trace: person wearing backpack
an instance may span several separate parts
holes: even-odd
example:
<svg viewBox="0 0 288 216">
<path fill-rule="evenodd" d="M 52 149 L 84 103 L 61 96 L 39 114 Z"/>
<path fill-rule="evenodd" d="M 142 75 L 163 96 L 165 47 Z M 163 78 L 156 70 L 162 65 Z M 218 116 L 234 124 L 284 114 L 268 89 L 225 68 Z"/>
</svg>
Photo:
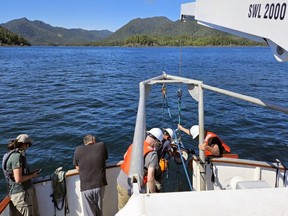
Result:
<svg viewBox="0 0 288 216">
<path fill-rule="evenodd" d="M 29 135 L 25 134 L 20 134 L 16 139 L 9 142 L 8 147 L 9 152 L 4 155 L 2 162 L 2 169 L 8 185 L 9 194 L 11 199 L 10 206 L 10 215 L 17 216 L 39 216 L 37 199 L 35 190 L 33 186 L 32 179 L 38 177 L 38 171 L 30 172 L 29 167 L 27 163 L 25 152 L 32 145 L 32 141 Z"/>
<path fill-rule="evenodd" d="M 84 145 L 78 146 L 75 151 L 73 163 L 75 167 L 79 172 L 80 180 L 80 188 L 82 200 L 84 216 L 103 216 L 102 202 L 104 195 L 105 186 L 107 185 L 106 172 L 106 161 L 108 158 L 108 153 L 105 144 L 102 142 L 96 143 L 96 138 L 88 133 L 83 139 Z"/>
</svg>

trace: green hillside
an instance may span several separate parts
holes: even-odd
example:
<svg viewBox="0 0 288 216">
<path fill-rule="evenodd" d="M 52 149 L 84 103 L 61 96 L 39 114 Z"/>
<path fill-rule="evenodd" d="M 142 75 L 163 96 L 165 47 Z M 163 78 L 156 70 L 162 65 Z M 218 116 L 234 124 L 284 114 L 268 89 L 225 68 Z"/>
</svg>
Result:
<svg viewBox="0 0 288 216">
<path fill-rule="evenodd" d="M 95 31 L 97 30 L 90 31 L 81 29 L 67 29 L 60 27 L 54 27 L 41 21 L 35 20 L 37 21 L 31 21 L 25 18 L 18 19 L 14 20 L 1 25 L 11 31 L 21 35 L 27 39 L 32 45 L 81 45 L 89 42 L 96 41 L 100 40 L 107 37 L 113 33 L 106 30 Z"/>
<path fill-rule="evenodd" d="M 93 43 L 93 45 L 102 45 L 135 46 L 203 46 L 212 45 L 210 46 L 245 45 L 264 45 L 259 43 L 258 43 L 232 35 L 208 28 L 200 25 L 195 21 L 190 20 L 185 22 L 178 21 L 174 22 L 164 17 L 155 17 L 153 18 L 139 19 L 134 19 L 110 36 L 103 40 Z"/>
<path fill-rule="evenodd" d="M 30 44 L 27 40 L 20 36 L 0 26 L 0 46 L 11 45 L 18 45 L 25 46 L 23 45 L 29 46 Z"/>
</svg>

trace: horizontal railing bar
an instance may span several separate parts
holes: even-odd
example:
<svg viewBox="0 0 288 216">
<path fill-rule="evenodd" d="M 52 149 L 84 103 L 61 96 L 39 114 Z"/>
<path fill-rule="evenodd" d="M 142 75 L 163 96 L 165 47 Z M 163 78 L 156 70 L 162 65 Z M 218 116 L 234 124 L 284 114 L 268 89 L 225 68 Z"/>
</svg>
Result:
<svg viewBox="0 0 288 216">
<path fill-rule="evenodd" d="M 268 103 L 264 102 L 261 100 L 257 98 L 248 96 L 230 91 L 215 87 L 204 84 L 203 83 L 203 88 L 208 90 L 222 94 L 236 98 L 262 106 L 266 107 L 270 109 L 279 111 L 284 113 L 288 113 L 288 109 L 286 108 L 281 107 Z"/>
</svg>

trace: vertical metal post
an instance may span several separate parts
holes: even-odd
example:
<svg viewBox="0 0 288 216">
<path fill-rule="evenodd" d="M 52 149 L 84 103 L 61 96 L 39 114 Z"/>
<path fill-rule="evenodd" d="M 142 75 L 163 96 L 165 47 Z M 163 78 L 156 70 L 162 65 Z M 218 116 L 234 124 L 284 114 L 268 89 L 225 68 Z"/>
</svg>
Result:
<svg viewBox="0 0 288 216">
<path fill-rule="evenodd" d="M 202 144 L 204 141 L 204 102 L 202 82 L 200 84 L 199 82 L 198 91 L 199 96 L 198 99 L 198 111 L 199 137 L 199 144 Z M 206 180 L 205 165 L 205 158 L 204 151 L 200 150 L 199 149 L 200 167 L 200 190 L 205 190 L 206 188 L 206 183 L 205 178 Z"/>
<path fill-rule="evenodd" d="M 143 177 L 143 170 L 144 164 L 143 159 L 144 161 L 143 154 L 143 142 L 145 138 L 146 120 L 145 102 L 146 94 L 148 94 L 145 83 L 141 82 L 139 86 L 139 93 L 140 95 L 138 109 L 135 128 L 133 140 L 132 156 L 131 160 L 130 167 L 129 175 L 132 181 L 138 180 L 137 181 L 139 185 L 139 188 L 141 188 L 141 184 Z"/>
</svg>

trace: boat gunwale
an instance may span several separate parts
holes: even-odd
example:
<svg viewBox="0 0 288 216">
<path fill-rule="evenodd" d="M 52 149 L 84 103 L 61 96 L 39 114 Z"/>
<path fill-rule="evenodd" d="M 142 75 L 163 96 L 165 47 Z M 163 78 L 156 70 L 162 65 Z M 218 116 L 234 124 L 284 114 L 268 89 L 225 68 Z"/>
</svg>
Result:
<svg viewBox="0 0 288 216">
<path fill-rule="evenodd" d="M 278 169 L 282 171 L 286 171 L 287 169 L 281 164 L 280 163 L 278 167 L 277 164 L 263 161 L 259 161 L 246 159 L 232 158 L 227 158 L 221 157 L 219 158 L 208 158 L 207 162 L 218 163 L 230 164 L 241 165 L 256 167 L 266 168 L 271 169 Z M 192 159 L 196 161 L 197 161 L 201 160 L 197 157 L 195 158 Z"/>
<path fill-rule="evenodd" d="M 4 211 L 9 204 L 10 200 L 10 196 L 8 195 L 6 195 L 0 202 L 0 215 Z M 46 182 L 51 180 L 51 175 L 46 175 L 46 176 L 35 178 L 35 180 L 33 180 L 33 184 L 36 184 Z M 80 173 L 75 169 L 70 169 L 72 170 L 68 170 L 65 175 L 66 177 L 70 177 L 78 175 Z M 106 169 L 110 169 L 115 168 L 120 166 L 123 161 L 119 161 L 118 163 L 110 164 L 106 165 Z"/>
<path fill-rule="evenodd" d="M 10 196 L 8 195 L 5 197 L 4 197 L 0 203 L 0 214 L 2 214 L 2 212 L 3 212 L 10 202 Z"/>
</svg>

